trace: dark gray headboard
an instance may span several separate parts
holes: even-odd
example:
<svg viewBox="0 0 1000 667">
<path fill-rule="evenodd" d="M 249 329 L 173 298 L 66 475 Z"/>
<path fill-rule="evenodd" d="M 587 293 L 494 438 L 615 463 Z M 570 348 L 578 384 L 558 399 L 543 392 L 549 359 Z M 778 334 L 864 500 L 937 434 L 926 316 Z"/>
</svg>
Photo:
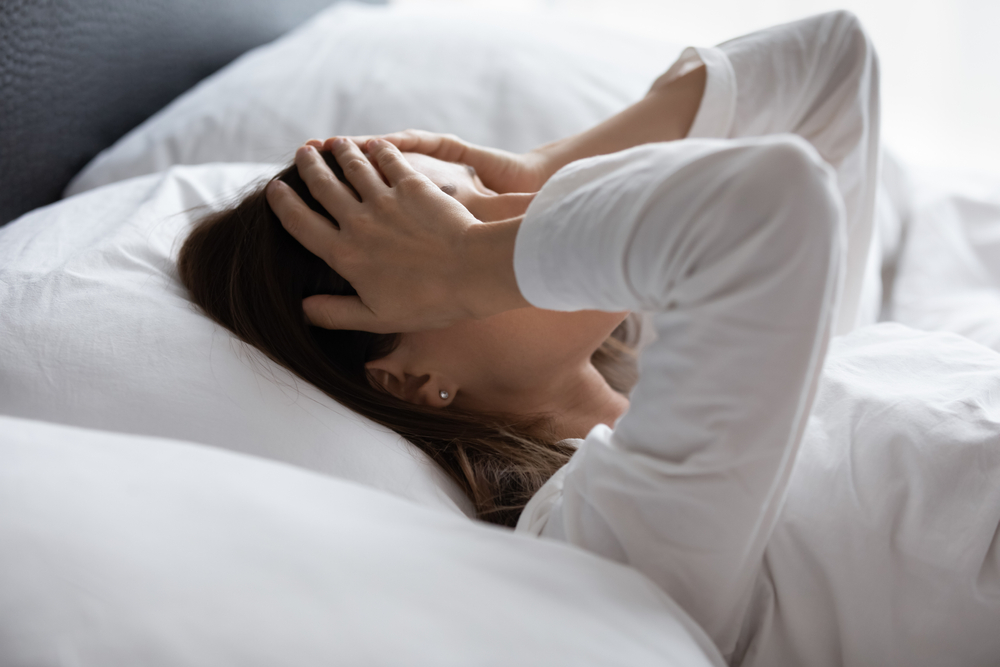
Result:
<svg viewBox="0 0 1000 667">
<path fill-rule="evenodd" d="M 279 36 L 329 4 L 332 0 L 0 0 L 0 226 L 31 209 L 57 200 L 66 184 L 93 156 L 191 86 L 247 50 Z"/>
</svg>

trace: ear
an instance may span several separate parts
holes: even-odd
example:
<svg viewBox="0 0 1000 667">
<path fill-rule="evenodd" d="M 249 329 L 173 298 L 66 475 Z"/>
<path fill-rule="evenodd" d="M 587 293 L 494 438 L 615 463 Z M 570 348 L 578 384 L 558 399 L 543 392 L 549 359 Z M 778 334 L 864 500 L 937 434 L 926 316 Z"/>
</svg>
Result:
<svg viewBox="0 0 1000 667">
<path fill-rule="evenodd" d="M 418 405 L 442 408 L 451 404 L 458 390 L 457 384 L 446 380 L 436 373 L 418 375 L 407 373 L 400 364 L 390 356 L 366 363 L 365 367 L 374 383 L 388 393 L 403 401 Z"/>
<path fill-rule="evenodd" d="M 448 382 L 439 376 L 432 374 L 428 378 L 416 391 L 416 396 L 410 402 L 431 407 L 442 408 L 446 407 L 452 403 L 459 387 L 454 383 Z"/>
</svg>

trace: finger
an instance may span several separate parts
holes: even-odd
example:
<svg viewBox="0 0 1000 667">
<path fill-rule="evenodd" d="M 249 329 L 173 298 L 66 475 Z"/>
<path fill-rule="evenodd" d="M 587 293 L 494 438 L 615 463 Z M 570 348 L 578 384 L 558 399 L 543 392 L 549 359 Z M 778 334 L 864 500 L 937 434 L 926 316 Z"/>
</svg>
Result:
<svg viewBox="0 0 1000 667">
<path fill-rule="evenodd" d="M 300 176 L 308 188 L 310 193 L 341 225 L 357 212 L 359 204 L 350 187 L 339 180 L 315 148 L 307 145 L 296 150 L 295 163 Z"/>
<path fill-rule="evenodd" d="M 385 176 L 391 186 L 395 185 L 405 178 L 420 174 L 403 158 L 400 150 L 394 145 L 384 140 L 376 139 L 368 143 L 369 154 L 378 167 Z"/>
<path fill-rule="evenodd" d="M 356 144 L 343 138 L 337 138 L 331 144 L 331 150 L 337 162 L 341 167 L 345 176 L 361 197 L 362 201 L 369 200 L 379 193 L 385 190 L 385 184 L 376 169 Z"/>
<path fill-rule="evenodd" d="M 356 136 L 349 136 L 344 138 L 351 141 L 361 149 L 365 150 L 368 141 L 375 137 L 375 135 L 360 135 Z M 331 150 L 332 144 L 336 137 L 325 140 L 324 146 L 327 150 Z"/>
<path fill-rule="evenodd" d="M 437 136 L 427 132 L 416 130 L 407 130 L 405 131 L 391 133 L 379 136 L 372 136 L 367 140 L 370 142 L 379 139 L 390 142 L 403 152 L 417 152 L 428 154 L 436 149 L 439 143 L 435 137 Z"/>
<path fill-rule="evenodd" d="M 402 152 L 416 152 L 431 156 L 445 161 L 462 162 L 468 145 L 457 137 L 453 135 L 445 135 L 418 130 L 409 130 L 385 135 L 380 138 L 393 144 Z"/>
<path fill-rule="evenodd" d="M 386 323 L 380 322 L 373 312 L 356 296 L 324 295 L 314 295 L 303 300 L 303 309 L 310 324 L 325 329 L 333 329 L 367 331 L 375 333 L 394 333 L 393 329 Z"/>
<path fill-rule="evenodd" d="M 266 189 L 266 198 L 271 208 L 278 217 L 283 227 L 300 243 L 308 250 L 322 259 L 330 266 L 334 268 L 332 252 L 337 241 L 338 230 L 328 219 L 316 213 L 306 205 L 290 186 L 277 179 L 270 182 Z"/>
<path fill-rule="evenodd" d="M 310 139 L 304 144 L 312 146 L 318 150 L 322 149 L 323 144 L 320 140 L 314 139 Z"/>
</svg>

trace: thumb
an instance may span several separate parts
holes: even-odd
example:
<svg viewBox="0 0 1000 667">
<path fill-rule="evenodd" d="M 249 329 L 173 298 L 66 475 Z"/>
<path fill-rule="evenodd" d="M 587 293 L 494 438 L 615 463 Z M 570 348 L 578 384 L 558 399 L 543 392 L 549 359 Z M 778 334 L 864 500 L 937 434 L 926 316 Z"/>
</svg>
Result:
<svg viewBox="0 0 1000 667">
<path fill-rule="evenodd" d="M 305 298 L 302 303 L 303 310 L 309 323 L 320 328 L 335 330 L 349 330 L 368 331 L 376 333 L 394 333 L 386 328 L 385 323 L 380 323 L 374 313 L 356 296 L 330 295 L 316 295 Z"/>
</svg>

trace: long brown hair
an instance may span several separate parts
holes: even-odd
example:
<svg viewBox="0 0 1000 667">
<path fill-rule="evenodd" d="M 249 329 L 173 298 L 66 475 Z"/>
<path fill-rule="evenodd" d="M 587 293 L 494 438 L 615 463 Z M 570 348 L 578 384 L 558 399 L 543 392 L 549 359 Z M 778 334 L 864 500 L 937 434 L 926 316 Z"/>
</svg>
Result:
<svg viewBox="0 0 1000 667">
<path fill-rule="evenodd" d="M 200 219 L 184 243 L 177 261 L 180 277 L 193 299 L 213 320 L 346 407 L 395 431 L 430 456 L 469 495 L 479 519 L 513 527 L 530 496 L 573 455 L 573 446 L 554 437 L 547 418 L 465 412 L 452 407 L 440 409 L 410 404 L 373 385 L 364 363 L 388 355 L 398 343 L 399 335 L 321 329 L 307 324 L 301 304 L 303 298 L 315 294 L 356 294 L 350 284 L 288 234 L 270 208 L 262 185 L 231 206 Z M 614 389 L 627 394 L 637 377 L 630 330 L 635 324 L 627 322 L 594 354 L 593 361 Z M 294 165 L 278 174 L 312 209 L 337 223 L 308 192 Z M 328 151 L 323 157 L 343 182 L 343 173 Z"/>
</svg>

